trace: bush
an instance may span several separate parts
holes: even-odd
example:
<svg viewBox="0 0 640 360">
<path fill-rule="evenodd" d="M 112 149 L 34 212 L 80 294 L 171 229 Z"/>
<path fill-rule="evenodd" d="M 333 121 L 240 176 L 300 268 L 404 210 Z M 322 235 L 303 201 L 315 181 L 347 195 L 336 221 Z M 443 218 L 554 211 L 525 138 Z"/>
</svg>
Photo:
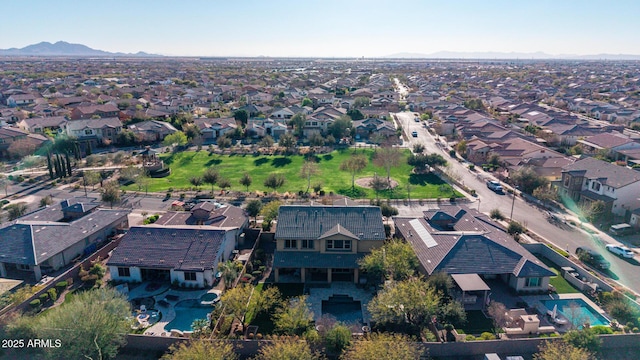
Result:
<svg viewBox="0 0 640 360">
<path fill-rule="evenodd" d="M 41 303 L 42 302 L 38 299 L 36 299 L 32 301 L 29 304 L 31 307 L 35 309 L 36 308 L 40 307 Z"/>
<path fill-rule="evenodd" d="M 328 350 L 336 353 L 340 353 L 346 348 L 350 345 L 352 336 L 351 331 L 349 328 L 343 325 L 336 325 L 326 332 L 325 337 L 325 342 Z"/>
<path fill-rule="evenodd" d="M 53 301 L 57 300 L 58 295 L 57 292 L 56 288 L 50 288 L 47 292 L 49 296 L 49 298 Z"/>
<path fill-rule="evenodd" d="M 465 338 L 466 341 L 475 341 L 476 339 L 477 338 L 473 335 L 467 335 Z"/>
<path fill-rule="evenodd" d="M 48 293 L 44 293 L 40 295 L 39 294 L 39 299 L 41 303 L 46 303 L 44 302 L 48 301 L 49 297 Z"/>
<path fill-rule="evenodd" d="M 504 220 L 505 218 L 501 211 L 500 210 L 496 208 L 497 209 L 492 209 L 490 212 L 490 217 L 491 219 L 500 220 Z"/>
<path fill-rule="evenodd" d="M 66 281 L 61 281 L 57 283 L 56 283 L 55 287 L 58 291 L 59 293 L 63 291 L 67 288 L 67 284 L 68 285 Z"/>
<path fill-rule="evenodd" d="M 494 340 L 496 339 L 495 335 L 489 332 L 483 332 L 480 337 L 483 340 Z"/>
<path fill-rule="evenodd" d="M 591 326 L 591 331 L 595 334 L 613 334 L 613 330 L 610 327 L 602 325 Z"/>
</svg>

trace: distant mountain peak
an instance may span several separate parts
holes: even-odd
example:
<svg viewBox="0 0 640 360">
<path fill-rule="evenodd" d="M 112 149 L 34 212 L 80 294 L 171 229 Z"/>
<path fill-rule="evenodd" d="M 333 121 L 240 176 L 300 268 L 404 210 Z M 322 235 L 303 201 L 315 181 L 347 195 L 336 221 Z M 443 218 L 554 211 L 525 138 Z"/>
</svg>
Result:
<svg viewBox="0 0 640 360">
<path fill-rule="evenodd" d="M 75 56 L 79 57 L 90 56 L 139 56 L 150 57 L 161 56 L 140 51 L 134 54 L 128 53 L 115 53 L 94 49 L 82 44 L 75 44 L 60 40 L 54 43 L 44 41 L 21 48 L 0 49 L 0 56 Z"/>
</svg>

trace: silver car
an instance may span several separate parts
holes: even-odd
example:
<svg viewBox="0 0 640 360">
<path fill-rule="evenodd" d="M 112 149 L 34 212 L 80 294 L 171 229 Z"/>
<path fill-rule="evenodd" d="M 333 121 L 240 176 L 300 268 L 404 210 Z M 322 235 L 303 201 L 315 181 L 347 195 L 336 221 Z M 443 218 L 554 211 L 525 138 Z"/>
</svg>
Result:
<svg viewBox="0 0 640 360">
<path fill-rule="evenodd" d="M 631 250 L 625 246 L 612 244 L 607 244 L 606 247 L 607 250 L 612 253 L 625 258 L 633 258 L 636 254 Z"/>
</svg>

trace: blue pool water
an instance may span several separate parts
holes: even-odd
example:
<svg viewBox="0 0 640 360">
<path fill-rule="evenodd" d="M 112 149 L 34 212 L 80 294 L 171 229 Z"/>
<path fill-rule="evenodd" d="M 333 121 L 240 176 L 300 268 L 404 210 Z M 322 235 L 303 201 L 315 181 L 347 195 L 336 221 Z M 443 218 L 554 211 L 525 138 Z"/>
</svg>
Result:
<svg viewBox="0 0 640 360">
<path fill-rule="evenodd" d="M 322 301 L 322 314 L 329 314 L 335 317 L 339 321 L 345 324 L 363 324 L 363 316 L 360 301 L 354 301 L 352 297 L 341 295 L 333 295 L 328 300 Z"/>
<path fill-rule="evenodd" d="M 546 308 L 553 311 L 554 306 L 557 305 L 557 311 L 569 320 L 570 323 L 580 323 L 589 322 L 592 326 L 599 325 L 609 325 L 610 322 L 603 316 L 592 308 L 591 306 L 581 299 L 564 299 L 560 300 L 545 300 L 541 301 Z M 572 304 L 578 305 L 572 308 Z"/>
<path fill-rule="evenodd" d="M 214 310 L 212 306 L 203 306 L 200 304 L 200 300 L 185 300 L 177 303 L 174 308 L 176 315 L 174 319 L 165 326 L 165 330 L 168 331 L 175 329 L 182 331 L 192 331 L 191 324 L 198 319 L 207 319 L 207 314 Z"/>
</svg>

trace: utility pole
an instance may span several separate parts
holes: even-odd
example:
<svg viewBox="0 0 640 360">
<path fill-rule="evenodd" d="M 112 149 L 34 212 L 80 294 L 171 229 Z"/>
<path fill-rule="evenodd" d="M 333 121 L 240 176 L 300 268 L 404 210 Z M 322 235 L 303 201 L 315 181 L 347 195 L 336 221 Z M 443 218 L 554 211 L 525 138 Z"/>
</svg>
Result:
<svg viewBox="0 0 640 360">
<path fill-rule="evenodd" d="M 516 188 L 514 188 L 512 196 L 512 203 L 510 217 L 510 221 L 513 221 L 513 213 L 515 201 L 516 193 Z"/>
</svg>

